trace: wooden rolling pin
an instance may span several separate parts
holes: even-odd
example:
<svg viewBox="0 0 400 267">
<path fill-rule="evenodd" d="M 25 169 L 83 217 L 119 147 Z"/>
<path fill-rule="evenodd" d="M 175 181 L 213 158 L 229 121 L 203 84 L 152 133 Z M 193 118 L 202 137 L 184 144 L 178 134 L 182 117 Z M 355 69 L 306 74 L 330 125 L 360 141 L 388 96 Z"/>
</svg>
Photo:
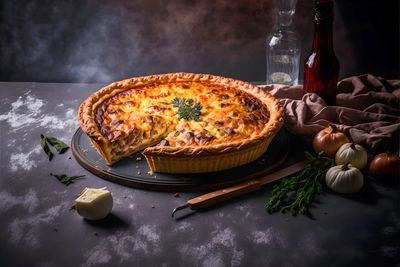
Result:
<svg viewBox="0 0 400 267">
<path fill-rule="evenodd" d="M 266 184 L 277 180 L 295 173 L 300 171 L 304 168 L 306 164 L 306 160 L 304 160 L 272 173 L 260 178 L 254 179 L 223 189 L 208 193 L 194 198 L 187 201 L 185 205 L 180 206 L 174 209 L 172 213 L 172 218 L 177 211 L 187 208 L 189 208 L 193 210 L 197 210 L 208 207 L 232 198 L 251 192 L 255 191 L 261 188 L 261 186 Z"/>
</svg>

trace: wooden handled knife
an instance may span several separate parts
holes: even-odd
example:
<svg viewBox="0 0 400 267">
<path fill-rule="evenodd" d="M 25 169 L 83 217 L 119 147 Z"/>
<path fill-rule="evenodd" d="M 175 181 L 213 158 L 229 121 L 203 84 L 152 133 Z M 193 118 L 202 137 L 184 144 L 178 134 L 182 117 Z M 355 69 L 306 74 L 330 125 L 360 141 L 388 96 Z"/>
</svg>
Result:
<svg viewBox="0 0 400 267">
<path fill-rule="evenodd" d="M 260 178 L 254 179 L 235 185 L 219 190 L 208 193 L 194 198 L 187 201 L 185 205 L 175 208 L 172 213 L 172 218 L 174 215 L 177 211 L 187 208 L 189 208 L 193 210 L 197 210 L 208 207 L 232 198 L 251 192 L 255 191 L 261 188 L 261 186 L 298 172 L 302 170 L 305 166 L 307 162 L 304 160 L 267 175 Z"/>
</svg>

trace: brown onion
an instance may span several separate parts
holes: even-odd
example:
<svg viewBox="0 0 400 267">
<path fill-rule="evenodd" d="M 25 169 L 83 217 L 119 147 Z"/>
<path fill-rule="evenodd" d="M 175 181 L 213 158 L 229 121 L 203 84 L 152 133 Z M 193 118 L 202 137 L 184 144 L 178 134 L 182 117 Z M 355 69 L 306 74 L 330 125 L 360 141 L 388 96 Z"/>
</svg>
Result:
<svg viewBox="0 0 400 267">
<path fill-rule="evenodd" d="M 400 157 L 397 155 L 386 152 L 388 153 L 383 153 L 376 155 L 370 164 L 369 169 L 372 175 L 393 176 L 397 176 L 397 178 L 400 174 Z"/>
<path fill-rule="evenodd" d="M 313 145 L 314 151 L 317 153 L 324 151 L 324 154 L 329 157 L 334 158 L 337 151 L 343 144 L 348 143 L 350 142 L 346 135 L 342 132 L 338 131 L 335 125 L 331 124 L 328 127 L 322 130 L 314 136 Z"/>
</svg>

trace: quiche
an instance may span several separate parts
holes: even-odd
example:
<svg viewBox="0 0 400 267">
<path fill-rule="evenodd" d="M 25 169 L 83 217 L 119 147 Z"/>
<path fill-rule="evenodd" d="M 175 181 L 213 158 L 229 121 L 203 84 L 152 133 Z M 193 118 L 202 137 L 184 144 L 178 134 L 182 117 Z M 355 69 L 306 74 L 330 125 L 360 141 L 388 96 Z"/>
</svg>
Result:
<svg viewBox="0 0 400 267">
<path fill-rule="evenodd" d="M 283 109 L 279 102 L 268 93 L 257 87 L 243 81 L 206 74 L 180 73 L 172 73 L 132 78 L 112 83 L 89 96 L 81 105 L 78 112 L 78 119 L 82 129 L 89 137 L 93 145 L 109 166 L 136 152 L 141 151 L 153 172 L 182 173 L 195 173 L 217 171 L 231 168 L 245 164 L 257 159 L 266 151 L 271 141 L 283 124 Z"/>
</svg>

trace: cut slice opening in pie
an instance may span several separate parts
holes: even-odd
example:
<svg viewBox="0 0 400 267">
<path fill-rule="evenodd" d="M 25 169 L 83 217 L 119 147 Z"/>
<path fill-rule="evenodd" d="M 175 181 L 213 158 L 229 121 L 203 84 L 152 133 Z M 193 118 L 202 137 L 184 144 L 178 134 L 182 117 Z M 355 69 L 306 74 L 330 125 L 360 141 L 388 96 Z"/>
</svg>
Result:
<svg viewBox="0 0 400 267">
<path fill-rule="evenodd" d="M 78 117 L 82 129 L 89 137 L 94 146 L 108 164 L 111 165 L 123 158 L 142 150 L 153 172 L 183 173 L 192 173 L 216 171 L 227 169 L 245 164 L 259 158 L 267 149 L 269 144 L 283 124 L 283 110 L 279 102 L 268 93 L 257 87 L 241 81 L 207 74 L 173 73 L 134 78 L 112 83 L 93 94 L 80 105 Z"/>
</svg>

